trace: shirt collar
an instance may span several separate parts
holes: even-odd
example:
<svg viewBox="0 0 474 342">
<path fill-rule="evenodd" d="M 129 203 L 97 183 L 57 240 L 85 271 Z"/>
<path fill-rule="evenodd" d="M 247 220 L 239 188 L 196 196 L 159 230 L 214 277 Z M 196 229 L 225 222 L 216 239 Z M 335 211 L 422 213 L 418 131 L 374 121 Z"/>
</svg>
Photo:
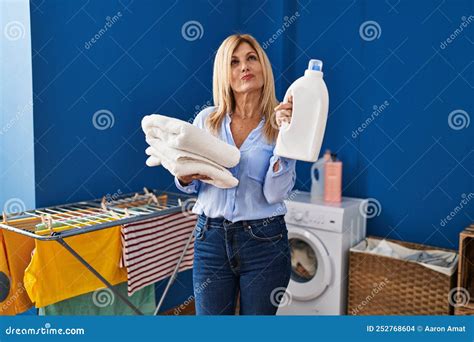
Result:
<svg viewBox="0 0 474 342">
<path fill-rule="evenodd" d="M 230 113 L 226 113 L 225 120 L 226 125 L 230 123 L 232 119 Z M 256 127 L 259 128 L 264 124 L 266 120 L 265 115 L 262 115 L 261 119 L 258 126 Z"/>
</svg>

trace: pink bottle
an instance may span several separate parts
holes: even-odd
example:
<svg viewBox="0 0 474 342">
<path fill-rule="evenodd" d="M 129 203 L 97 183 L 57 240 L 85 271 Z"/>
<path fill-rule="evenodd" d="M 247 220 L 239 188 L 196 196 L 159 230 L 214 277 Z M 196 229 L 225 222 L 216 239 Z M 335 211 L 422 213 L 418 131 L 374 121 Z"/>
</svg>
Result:
<svg viewBox="0 0 474 342">
<path fill-rule="evenodd" d="M 336 159 L 336 154 L 331 154 L 331 160 L 327 161 L 324 166 L 325 167 L 324 190 L 324 201 L 329 202 L 341 202 L 342 192 L 342 162 Z"/>
</svg>

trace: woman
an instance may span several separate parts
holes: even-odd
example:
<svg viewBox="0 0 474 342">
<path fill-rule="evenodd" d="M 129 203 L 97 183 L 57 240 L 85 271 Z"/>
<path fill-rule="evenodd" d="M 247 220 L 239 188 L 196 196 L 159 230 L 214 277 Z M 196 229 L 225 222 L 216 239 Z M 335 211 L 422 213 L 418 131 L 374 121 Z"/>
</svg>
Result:
<svg viewBox="0 0 474 342">
<path fill-rule="evenodd" d="M 178 188 L 187 193 L 198 192 L 198 199 L 192 211 L 199 215 L 196 227 L 195 250 L 193 276 L 196 310 L 197 315 L 234 314 L 238 294 L 240 301 L 240 314 L 274 315 L 290 279 L 291 264 L 287 230 L 284 219 L 286 208 L 283 201 L 295 184 L 295 161 L 273 155 L 278 128 L 282 121 L 291 121 L 292 102 L 278 105 L 275 95 L 274 81 L 270 63 L 264 51 L 256 40 L 250 35 L 232 35 L 223 41 L 217 52 L 214 63 L 213 92 L 215 107 L 206 108 L 197 115 L 193 124 L 210 132 L 228 143 L 236 146 L 241 151 L 241 159 L 237 166 L 230 169 L 231 173 L 240 180 L 238 186 L 230 189 L 221 189 L 201 181 L 205 176 L 193 175 L 174 180 Z"/>
</svg>

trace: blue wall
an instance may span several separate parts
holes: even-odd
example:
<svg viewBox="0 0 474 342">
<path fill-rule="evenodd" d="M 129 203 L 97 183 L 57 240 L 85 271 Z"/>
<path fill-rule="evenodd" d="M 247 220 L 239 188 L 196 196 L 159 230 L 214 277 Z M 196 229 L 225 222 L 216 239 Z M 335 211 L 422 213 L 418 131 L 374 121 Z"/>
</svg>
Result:
<svg viewBox="0 0 474 342">
<path fill-rule="evenodd" d="M 453 110 L 464 110 L 459 115 L 470 121 L 473 112 L 474 56 L 473 2 L 469 0 L 457 1 L 270 1 L 261 3 L 252 1 L 73 1 L 48 0 L 31 2 L 33 69 L 36 195 L 36 205 L 41 206 L 100 197 L 108 193 L 137 191 L 144 186 L 175 191 L 171 176 L 162 168 L 146 168 L 144 150 L 146 146 L 140 126 L 142 115 L 159 112 L 189 121 L 203 107 L 212 103 L 212 55 L 225 37 L 236 32 L 250 32 L 263 44 L 273 65 L 279 100 L 290 83 L 302 74 L 310 57 L 324 60 L 325 79 L 330 93 L 330 112 L 323 147 L 336 151 L 344 163 L 343 195 L 372 198 L 381 204 L 378 215 L 368 221 L 369 234 L 457 249 L 458 233 L 474 219 L 473 200 L 474 184 L 473 123 L 461 129 L 447 119 Z M 309 163 L 297 162 L 297 189 L 306 190 L 310 188 Z M 191 20 L 199 21 L 202 37 L 191 41 L 183 38 L 182 25 Z M 108 129 L 97 129 L 93 122 L 94 113 L 103 110 L 114 122 Z M 379 36 L 374 39 L 358 30 L 365 21 L 376 21 Z M 454 33 L 462 23 L 471 20 L 461 33 Z M 181 281 L 184 288 L 189 288 L 190 276 Z M 453 34 L 457 35 L 451 43 L 440 45 Z M 452 219 L 444 224 L 440 221 L 453 212 Z M 112 24 L 101 34 L 108 17 Z M 368 118 L 374 118 L 367 126 L 361 127 Z M 190 295 L 184 291 L 179 294 L 185 299 Z"/>
</svg>

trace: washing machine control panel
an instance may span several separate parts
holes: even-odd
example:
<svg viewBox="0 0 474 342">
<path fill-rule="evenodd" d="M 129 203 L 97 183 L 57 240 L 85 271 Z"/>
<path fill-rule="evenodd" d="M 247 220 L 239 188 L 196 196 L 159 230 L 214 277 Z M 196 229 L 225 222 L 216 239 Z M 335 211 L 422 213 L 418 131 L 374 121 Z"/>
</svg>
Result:
<svg viewBox="0 0 474 342">
<path fill-rule="evenodd" d="M 332 231 L 341 231 L 342 227 L 342 213 L 325 210 L 324 207 L 320 208 L 313 206 L 309 206 L 288 202 L 286 203 L 287 209 L 287 213 L 285 216 L 286 223 L 296 225 L 317 228 Z"/>
<path fill-rule="evenodd" d="M 292 211 L 288 213 L 289 219 L 297 223 L 307 225 L 323 225 L 325 221 L 325 215 L 323 214 L 311 213 L 309 211 L 293 210 Z"/>
</svg>

